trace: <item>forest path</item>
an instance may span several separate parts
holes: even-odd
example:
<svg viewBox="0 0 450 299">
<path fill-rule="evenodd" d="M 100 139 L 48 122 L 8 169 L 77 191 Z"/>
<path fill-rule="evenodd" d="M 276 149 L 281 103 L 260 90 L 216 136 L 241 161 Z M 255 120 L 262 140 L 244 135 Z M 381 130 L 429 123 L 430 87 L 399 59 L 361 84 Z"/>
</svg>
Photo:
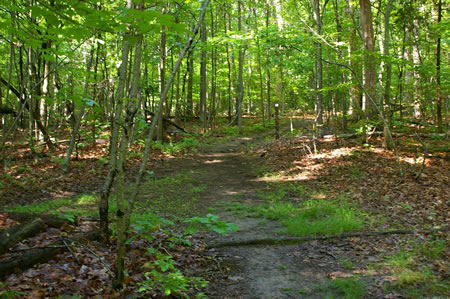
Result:
<svg viewBox="0 0 450 299">
<path fill-rule="evenodd" d="M 230 247 L 210 250 L 210 254 L 217 257 L 220 270 L 216 280 L 210 282 L 206 293 L 209 298 L 324 298 L 331 291 L 317 286 L 324 284 L 331 273 L 346 271 L 333 255 L 328 253 L 328 246 L 335 246 L 329 242 L 320 242 L 314 241 L 295 245 Z M 223 241 L 256 239 L 280 236 L 279 230 L 283 228 L 279 222 L 238 215 L 232 211 L 233 204 L 237 202 L 237 206 L 258 204 L 263 202 L 260 195 L 270 188 L 267 183 L 257 178 L 256 171 L 262 166 L 260 162 L 246 154 L 251 144 L 262 141 L 261 137 L 257 140 L 247 137 L 238 137 L 230 141 L 216 143 L 203 148 L 192 157 L 170 160 L 155 170 L 155 175 L 165 177 L 182 171 L 191 173 L 195 181 L 207 187 L 197 204 L 204 213 L 210 212 L 218 215 L 221 219 L 238 225 L 239 230 L 223 236 L 213 233 L 207 233 L 203 236 L 207 245 Z"/>
</svg>

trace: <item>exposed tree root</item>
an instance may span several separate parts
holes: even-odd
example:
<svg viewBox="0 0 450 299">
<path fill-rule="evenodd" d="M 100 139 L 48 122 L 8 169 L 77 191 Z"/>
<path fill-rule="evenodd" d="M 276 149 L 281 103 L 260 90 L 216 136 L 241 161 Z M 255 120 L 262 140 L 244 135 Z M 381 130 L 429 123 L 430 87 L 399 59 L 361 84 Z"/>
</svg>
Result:
<svg viewBox="0 0 450 299">
<path fill-rule="evenodd" d="M 415 234 L 420 231 L 406 230 L 394 230 L 392 231 L 368 232 L 360 232 L 337 234 L 333 235 L 313 236 L 291 237 L 281 238 L 277 238 L 255 239 L 234 241 L 222 242 L 208 245 L 207 248 L 235 247 L 242 246 L 270 245 L 290 245 L 299 243 L 307 241 L 320 240 L 339 239 L 351 237 L 363 237 L 374 236 L 410 234 Z M 450 227 L 446 227 L 441 229 L 421 231 L 421 233 L 448 232 Z"/>
</svg>

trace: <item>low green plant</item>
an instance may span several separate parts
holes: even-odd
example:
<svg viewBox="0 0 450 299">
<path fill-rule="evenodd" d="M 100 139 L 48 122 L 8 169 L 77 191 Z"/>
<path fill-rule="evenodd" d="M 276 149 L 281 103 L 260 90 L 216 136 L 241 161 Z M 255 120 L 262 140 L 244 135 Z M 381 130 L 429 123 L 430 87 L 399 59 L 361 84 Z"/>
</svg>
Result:
<svg viewBox="0 0 450 299">
<path fill-rule="evenodd" d="M 284 265 L 280 265 L 279 264 L 278 269 L 283 271 L 289 269 Z"/>
<path fill-rule="evenodd" d="M 271 220 L 280 220 L 292 217 L 296 217 L 301 209 L 292 203 L 284 202 L 276 202 L 272 204 L 259 205 L 254 208 L 259 215 Z"/>
<path fill-rule="evenodd" d="M 57 214 L 63 217 L 71 217 L 81 215 L 91 215 L 97 213 L 96 209 L 97 197 L 92 194 L 83 194 L 76 198 L 60 198 L 41 202 L 27 205 L 17 206 L 11 207 L 6 210 L 12 212 L 37 213 L 48 213 Z"/>
<path fill-rule="evenodd" d="M 342 200 L 308 200 L 299 205 L 289 202 L 278 202 L 256 206 L 254 209 L 259 215 L 269 219 L 282 221 L 280 222 L 286 226 L 286 233 L 297 235 L 322 234 L 334 234 L 358 230 L 363 226 L 366 216 L 355 207 Z"/>
<path fill-rule="evenodd" d="M 366 178 L 367 177 L 367 173 L 363 170 L 355 166 L 351 167 L 350 167 L 347 172 L 350 177 L 354 179 L 362 178 Z"/>
<path fill-rule="evenodd" d="M 274 125 L 273 123 L 266 123 L 263 127 L 263 124 L 261 123 L 254 123 L 254 124 L 247 126 L 244 127 L 244 132 L 248 134 L 260 133 L 273 129 Z"/>
<path fill-rule="evenodd" d="M 419 248 L 422 254 L 429 258 L 438 258 L 443 257 L 444 254 L 448 247 L 448 242 L 444 240 L 437 239 L 432 241 L 431 241 L 421 245 L 419 245 Z"/>
<path fill-rule="evenodd" d="M 353 269 L 355 265 L 354 264 L 351 260 L 347 258 L 344 258 L 339 261 L 344 265 L 344 267 L 348 270 L 349 270 Z"/>
<path fill-rule="evenodd" d="M 51 157 L 51 162 L 61 165 L 63 165 L 64 161 L 64 158 L 62 157 Z"/>
<path fill-rule="evenodd" d="M 207 188 L 206 185 L 201 185 L 199 186 L 191 186 L 191 193 L 200 193 L 204 192 Z"/>
<path fill-rule="evenodd" d="M 431 241 L 420 243 L 413 241 L 408 242 L 409 245 L 402 249 L 402 252 L 389 256 L 384 262 L 379 265 L 390 270 L 393 280 L 389 287 L 398 290 L 412 298 L 419 298 L 428 297 L 439 298 L 448 294 L 450 290 L 450 286 L 446 283 L 444 278 L 440 277 L 437 272 L 430 269 L 430 265 L 442 263 L 445 259 L 445 252 L 447 248 L 447 241 L 437 239 Z"/>
<path fill-rule="evenodd" d="M 300 295 L 307 295 L 311 294 L 311 290 L 309 289 L 301 289 L 296 292 Z"/>
<path fill-rule="evenodd" d="M 176 154 L 180 153 L 195 152 L 197 148 L 200 144 L 198 137 L 192 136 L 185 136 L 182 141 L 178 142 L 174 142 L 164 143 L 157 141 L 152 144 L 153 147 L 156 148 L 160 149 L 161 151 L 170 155 Z"/>
<path fill-rule="evenodd" d="M 186 293 L 189 288 L 206 287 L 207 281 L 197 277 L 187 277 L 178 269 L 176 267 L 172 256 L 162 252 L 158 249 L 151 247 L 147 251 L 149 255 L 153 256 L 153 260 L 145 265 L 145 267 L 151 270 L 145 273 L 146 280 L 138 283 L 140 287 L 138 292 L 145 292 L 156 289 L 154 287 L 158 287 L 163 291 L 165 296 L 175 296 L 184 298 L 187 297 Z"/>
<path fill-rule="evenodd" d="M 205 207 L 199 205 L 198 203 L 199 195 L 205 191 L 207 187 L 206 185 L 201 185 L 195 180 L 190 172 L 180 172 L 178 174 L 161 178 L 156 178 L 153 173 L 149 173 L 149 180 L 145 181 L 145 186 L 140 193 L 139 199 L 136 204 L 138 209 L 145 210 L 150 210 L 163 215 L 170 215 L 181 218 L 202 214 Z"/>
<path fill-rule="evenodd" d="M 237 215 L 248 212 L 251 210 L 251 207 L 247 205 L 245 205 L 239 202 L 233 201 L 225 204 L 225 209 L 228 211 L 232 212 L 236 215 Z"/>
<path fill-rule="evenodd" d="M 99 157 L 97 161 L 101 166 L 108 165 L 109 163 L 109 157 L 107 156 L 103 157 Z"/>
<path fill-rule="evenodd" d="M 221 129 L 222 133 L 228 136 L 237 136 L 239 134 L 238 127 L 232 126 L 223 126 Z"/>
<path fill-rule="evenodd" d="M 232 223 L 227 223 L 223 221 L 220 221 L 218 216 L 213 214 L 207 214 L 206 217 L 195 217 L 189 218 L 184 220 L 184 222 L 189 224 L 185 231 L 186 234 L 191 234 L 195 233 L 200 230 L 212 230 L 220 234 L 225 235 L 232 231 L 238 230 L 238 226 Z"/>
<path fill-rule="evenodd" d="M 260 197 L 264 200 L 274 202 L 278 202 L 282 200 L 286 197 L 287 193 L 285 190 L 280 188 L 279 190 L 268 192 L 258 192 Z"/>
<path fill-rule="evenodd" d="M 363 298 L 366 291 L 366 283 L 360 279 L 354 278 L 337 278 L 339 279 L 329 281 L 318 288 L 323 291 L 327 291 L 327 298 L 334 298 L 333 293 L 334 293 L 340 298 L 352 299 Z"/>
<path fill-rule="evenodd" d="M 22 297 L 26 297 L 28 294 L 24 292 L 13 290 L 7 290 L 8 283 L 7 282 L 5 283 L 0 281 L 0 298 L 4 299 L 9 298 L 15 298 Z"/>
</svg>

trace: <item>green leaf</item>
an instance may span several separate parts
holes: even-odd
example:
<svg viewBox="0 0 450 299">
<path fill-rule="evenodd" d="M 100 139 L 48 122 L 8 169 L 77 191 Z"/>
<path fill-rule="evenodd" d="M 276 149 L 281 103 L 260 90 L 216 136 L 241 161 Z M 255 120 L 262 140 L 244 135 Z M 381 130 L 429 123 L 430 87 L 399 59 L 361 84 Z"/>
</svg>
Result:
<svg viewBox="0 0 450 299">
<path fill-rule="evenodd" d="M 91 107 L 95 105 L 98 106 L 99 106 L 97 102 L 89 98 L 83 98 L 83 100 L 85 103 L 87 105 Z"/>
</svg>

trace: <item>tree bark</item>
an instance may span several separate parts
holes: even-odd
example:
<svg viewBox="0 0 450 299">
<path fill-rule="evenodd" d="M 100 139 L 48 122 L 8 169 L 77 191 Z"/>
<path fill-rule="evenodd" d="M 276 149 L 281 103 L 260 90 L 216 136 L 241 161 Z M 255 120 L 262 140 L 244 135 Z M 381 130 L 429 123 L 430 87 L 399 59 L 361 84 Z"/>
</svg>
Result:
<svg viewBox="0 0 450 299">
<path fill-rule="evenodd" d="M 244 95 L 243 74 L 244 54 L 244 50 L 242 45 L 239 46 L 238 70 L 239 95 L 237 103 L 237 113 L 238 131 L 240 135 L 242 132 L 242 104 Z M 241 32 L 242 28 L 242 1 L 238 1 L 238 31 Z"/>
<path fill-rule="evenodd" d="M 367 91 L 372 99 L 376 99 L 376 64 L 375 53 L 374 34 L 372 16 L 371 5 L 370 0 L 360 0 L 360 16 L 364 47 L 364 86 Z M 373 103 L 367 98 L 367 95 L 364 95 L 363 100 L 363 105 L 362 109 L 367 111 L 369 119 L 373 119 L 377 115 L 376 110 Z"/>
<path fill-rule="evenodd" d="M 269 124 L 271 121 L 272 116 L 271 113 L 271 79 L 270 64 L 270 60 L 269 49 L 267 49 L 266 62 L 266 79 L 267 99 L 267 117 Z M 266 12 L 266 30 L 267 30 L 269 26 L 270 16 L 270 5 L 271 4 L 267 3 Z"/>
<path fill-rule="evenodd" d="M 112 122 L 112 129 L 110 147 L 110 155 L 109 170 L 100 195 L 99 213 L 100 221 L 100 230 L 102 234 L 102 241 L 109 244 L 109 197 L 112 186 L 117 173 L 116 163 L 117 165 L 117 145 L 119 138 L 119 129 L 122 118 L 122 107 L 125 84 L 127 76 L 127 68 L 130 45 L 127 39 L 123 38 L 122 54 L 121 59 L 121 64 L 119 70 L 119 82 L 117 87 L 116 100 L 116 107 Z M 128 0 L 128 8 L 131 8 L 131 0 Z M 123 36 L 126 37 L 127 33 Z"/>
<path fill-rule="evenodd" d="M 316 126 L 318 129 L 317 131 L 319 139 L 323 134 L 323 106 L 322 108 L 323 100 L 322 90 L 323 86 L 323 77 L 322 54 L 322 46 L 320 40 L 316 44 L 317 65 L 316 100 Z M 316 31 L 319 36 L 321 35 L 321 31 L 322 23 L 321 25 L 320 6 L 320 0 L 314 0 L 314 13 L 316 24 Z"/>
<path fill-rule="evenodd" d="M 336 22 L 336 30 L 338 34 L 337 37 L 337 42 L 341 44 L 342 38 L 342 26 L 338 6 L 338 2 L 337 0 L 333 0 L 333 4 Z M 346 96 L 344 91 L 338 91 L 338 95 L 340 95 L 342 108 L 343 127 L 343 131 L 346 132 L 347 130 L 347 101 Z M 344 71 L 342 71 L 341 76 L 342 83 L 346 83 L 347 81 L 347 77 Z M 343 55 L 343 51 L 341 48 L 338 53 L 338 59 L 342 61 Z"/>
<path fill-rule="evenodd" d="M 439 28 L 438 31 L 438 35 L 436 53 L 436 82 L 437 88 L 436 105 L 437 123 L 439 132 L 441 133 L 443 132 L 442 109 L 442 104 L 441 81 L 440 71 L 441 65 L 441 36 Z M 438 0 L 438 21 L 437 19 L 438 26 L 441 22 L 442 14 L 442 5 L 441 0 Z"/>
<path fill-rule="evenodd" d="M 392 8 L 393 0 L 388 0 L 384 20 L 384 31 L 383 54 L 385 61 L 385 75 L 384 98 L 384 105 L 383 113 L 386 120 L 386 124 L 391 127 L 391 101 L 390 96 L 392 67 L 390 61 L 386 61 L 390 56 L 390 31 L 389 22 L 391 10 Z M 391 146 L 389 136 L 389 127 L 384 127 L 384 134 L 382 146 L 385 148 L 390 148 Z"/>
<path fill-rule="evenodd" d="M 207 57 L 206 47 L 207 39 L 206 24 L 204 21 L 201 26 L 200 33 L 200 37 L 202 44 L 201 56 L 200 69 L 200 109 L 200 121 L 205 129 L 206 117 L 206 95 L 207 83 L 206 64 L 207 60 L 206 55 Z"/>
<path fill-rule="evenodd" d="M 73 151 L 78 134 L 82 119 L 84 115 L 86 106 L 86 103 L 83 99 L 83 103 L 81 105 L 80 110 L 76 118 L 75 124 L 73 129 L 70 143 L 67 152 L 66 156 L 63 163 L 63 167 L 64 171 L 67 171 L 71 155 Z M 88 59 L 86 67 L 86 76 L 84 88 L 84 96 L 88 96 L 89 86 L 89 82 L 90 78 L 89 74 L 92 66 L 94 51 L 94 47 L 91 47 L 91 50 Z M 95 137 L 94 140 L 95 142 Z"/>
</svg>

